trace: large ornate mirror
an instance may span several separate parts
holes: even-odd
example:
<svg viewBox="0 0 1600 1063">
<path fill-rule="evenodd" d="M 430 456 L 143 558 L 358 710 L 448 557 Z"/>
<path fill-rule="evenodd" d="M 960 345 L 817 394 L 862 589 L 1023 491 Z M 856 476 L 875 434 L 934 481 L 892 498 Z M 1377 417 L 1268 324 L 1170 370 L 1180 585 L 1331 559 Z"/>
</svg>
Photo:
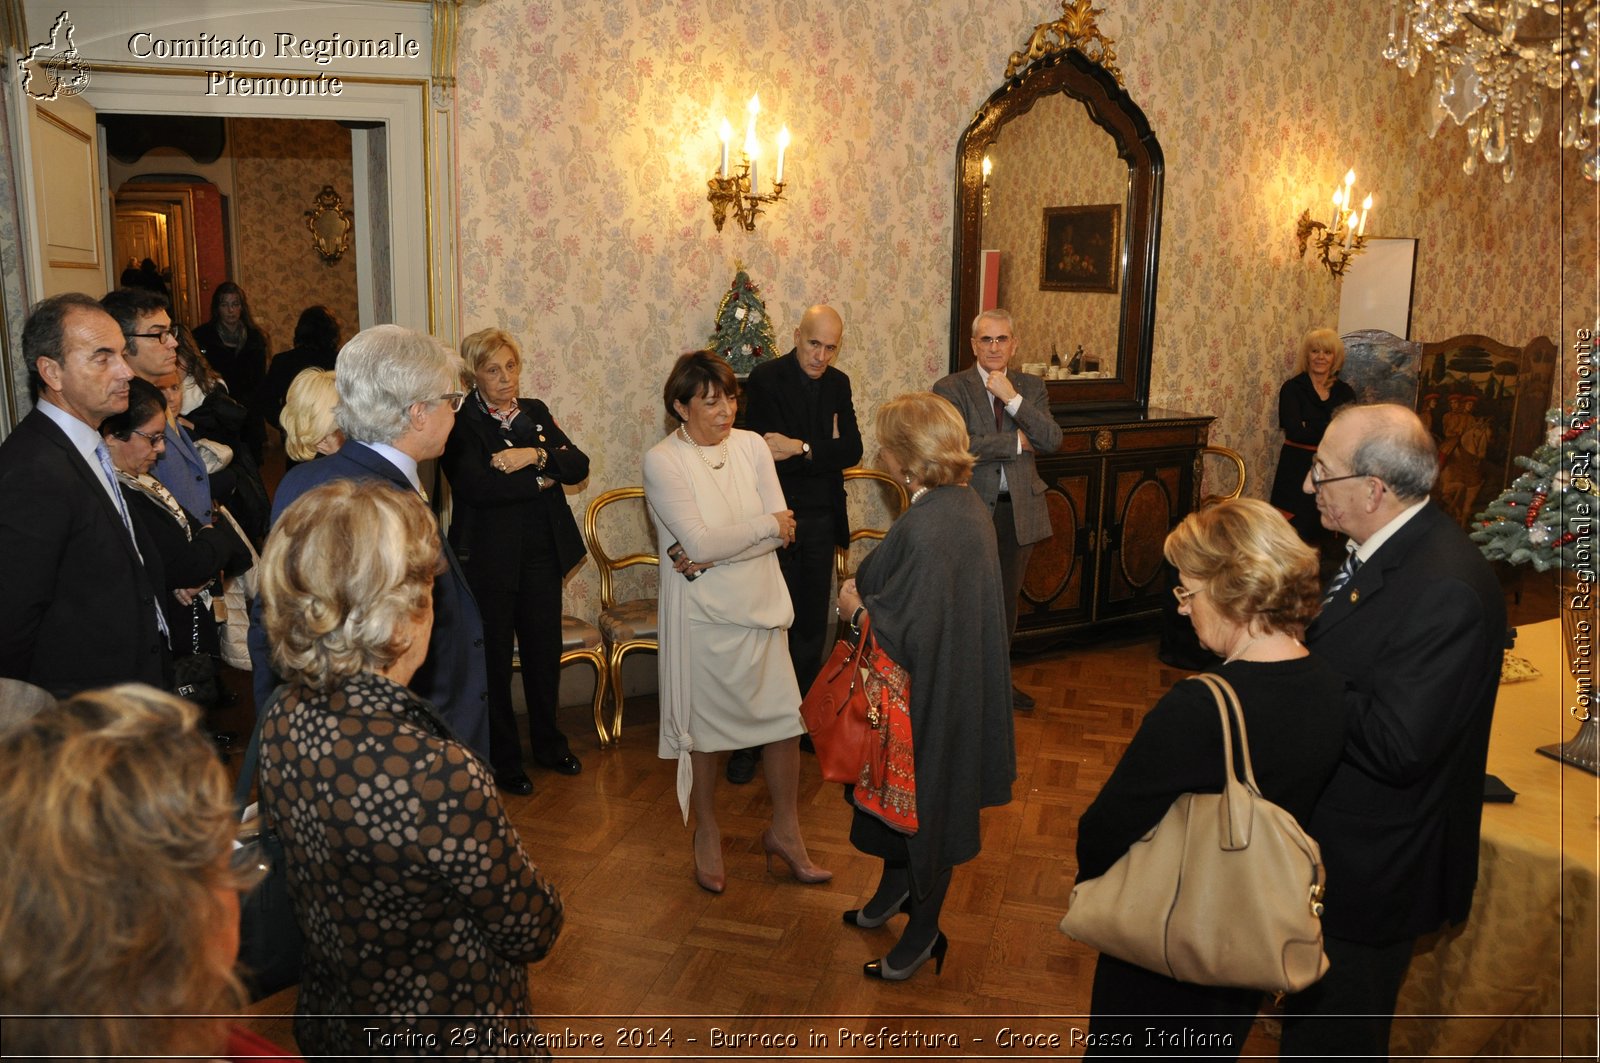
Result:
<svg viewBox="0 0 1600 1063">
<path fill-rule="evenodd" d="M 1098 32 L 1088 0 L 1064 0 L 1062 19 L 1036 27 L 1025 49 L 1013 55 L 1006 80 L 980 109 L 958 143 L 953 275 L 951 370 L 971 365 L 970 323 L 984 302 L 985 289 L 1016 317 L 1020 361 L 1031 371 L 1049 370 L 1053 352 L 1060 364 L 1049 384 L 1052 405 L 1062 411 L 1145 407 L 1148 401 L 1164 165 L 1160 146 L 1144 115 L 1123 88 L 1111 43 Z"/>
</svg>

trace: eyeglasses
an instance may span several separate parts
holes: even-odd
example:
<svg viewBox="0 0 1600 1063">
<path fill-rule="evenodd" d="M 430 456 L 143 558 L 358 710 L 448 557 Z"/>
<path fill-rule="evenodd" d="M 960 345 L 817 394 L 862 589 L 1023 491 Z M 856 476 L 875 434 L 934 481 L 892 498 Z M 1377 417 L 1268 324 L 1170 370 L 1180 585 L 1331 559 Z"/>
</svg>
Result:
<svg viewBox="0 0 1600 1063">
<path fill-rule="evenodd" d="M 1354 473 L 1340 476 L 1323 477 L 1318 475 L 1317 467 L 1313 465 L 1310 475 L 1310 479 L 1314 491 L 1319 490 L 1326 484 L 1338 482 L 1345 480 L 1360 478 L 1366 478 L 1372 474 L 1358 474 Z"/>
<path fill-rule="evenodd" d="M 166 443 L 166 439 L 164 433 L 148 433 L 134 428 L 130 428 L 130 432 L 143 438 L 153 449 L 160 449 L 164 447 Z"/>
<path fill-rule="evenodd" d="M 1201 593 L 1201 590 L 1193 590 L 1180 584 L 1172 587 L 1172 592 L 1180 607 L 1188 605 L 1191 599 Z"/>
<path fill-rule="evenodd" d="M 975 342 L 980 346 L 1002 346 L 1010 342 L 1012 338 L 1009 334 L 999 336 L 990 336 L 976 337 Z"/>
<path fill-rule="evenodd" d="M 462 406 L 466 397 L 466 393 L 462 392 L 452 392 L 438 396 L 436 400 L 449 402 L 452 412 L 458 412 Z"/>
<path fill-rule="evenodd" d="M 169 327 L 154 332 L 140 333 L 130 333 L 124 334 L 129 338 L 148 338 L 163 342 L 171 338 L 175 338 L 178 334 L 175 328 Z"/>
</svg>

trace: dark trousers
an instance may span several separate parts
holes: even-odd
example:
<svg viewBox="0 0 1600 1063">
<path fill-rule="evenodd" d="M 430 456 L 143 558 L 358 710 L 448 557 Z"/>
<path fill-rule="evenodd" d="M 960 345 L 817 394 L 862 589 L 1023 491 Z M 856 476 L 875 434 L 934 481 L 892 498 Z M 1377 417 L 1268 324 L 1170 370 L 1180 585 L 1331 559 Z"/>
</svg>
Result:
<svg viewBox="0 0 1600 1063">
<path fill-rule="evenodd" d="M 1326 936 L 1323 944 L 1330 963 L 1329 972 L 1315 986 L 1285 999 L 1280 1058 L 1302 1060 L 1387 1060 L 1390 1029 L 1398 995 L 1414 949 L 1415 939 L 1377 946 Z"/>
<path fill-rule="evenodd" d="M 1256 990 L 1206 986 L 1182 982 L 1104 954 L 1097 961 L 1092 984 L 1089 1031 L 1092 1040 L 1084 1058 L 1118 1057 L 1179 1060 L 1202 1057 L 1236 1059 L 1241 1052 L 1264 995 Z"/>
<path fill-rule="evenodd" d="M 520 650 L 523 688 L 528 709 L 531 744 L 536 761 L 547 764 L 570 753 L 568 741 L 556 724 L 560 677 L 562 581 L 552 542 L 547 550 L 526 551 L 519 567 L 512 571 L 484 571 L 485 566 L 465 564 L 466 575 L 482 615 L 485 645 L 491 765 L 498 775 L 522 771 L 522 748 L 511 700 L 513 635 Z"/>
<path fill-rule="evenodd" d="M 1003 590 L 1006 602 L 1008 649 L 1016 628 L 1020 590 L 1034 544 L 1018 545 L 1012 505 L 1009 495 L 1000 495 L 993 510 L 993 518 L 998 550 Z"/>
<path fill-rule="evenodd" d="M 788 633 L 789 652 L 802 696 L 808 691 L 821 667 L 823 652 L 833 628 L 831 594 L 836 552 L 832 514 L 797 514 L 794 544 L 778 551 L 778 559 L 793 605 L 795 619 Z"/>
</svg>

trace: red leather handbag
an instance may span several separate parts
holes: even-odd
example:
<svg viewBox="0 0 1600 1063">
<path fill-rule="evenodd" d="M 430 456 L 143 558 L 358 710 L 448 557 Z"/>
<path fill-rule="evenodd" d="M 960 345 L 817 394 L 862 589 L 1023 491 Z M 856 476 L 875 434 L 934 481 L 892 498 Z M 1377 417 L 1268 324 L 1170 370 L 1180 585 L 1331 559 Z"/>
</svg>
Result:
<svg viewBox="0 0 1600 1063">
<path fill-rule="evenodd" d="M 857 643 L 840 639 L 799 708 L 814 743 L 823 780 L 854 785 L 856 805 L 903 833 L 916 833 L 914 768 L 909 711 L 909 675 L 877 645 L 871 633 L 870 615 L 864 615 Z"/>
</svg>

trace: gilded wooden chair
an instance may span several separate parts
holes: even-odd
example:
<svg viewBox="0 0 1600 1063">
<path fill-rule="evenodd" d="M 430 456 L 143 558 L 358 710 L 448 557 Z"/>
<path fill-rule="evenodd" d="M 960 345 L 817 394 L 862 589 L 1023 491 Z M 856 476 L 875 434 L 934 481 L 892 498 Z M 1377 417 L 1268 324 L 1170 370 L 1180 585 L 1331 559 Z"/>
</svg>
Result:
<svg viewBox="0 0 1600 1063">
<path fill-rule="evenodd" d="M 909 503 L 904 485 L 886 473 L 876 469 L 858 466 L 844 470 L 843 474 L 848 503 L 852 485 L 875 480 L 881 485 L 887 485 L 890 490 L 885 492 L 880 488 L 880 494 L 886 495 L 890 523 L 904 512 Z M 853 526 L 849 538 L 849 546 L 838 548 L 836 552 L 836 574 L 840 585 L 855 574 L 851 563 L 852 549 L 856 543 L 865 540 L 881 541 L 887 533 L 887 528 Z"/>
<path fill-rule="evenodd" d="M 1241 497 L 1247 478 L 1245 461 L 1240 454 L 1226 447 L 1214 446 L 1206 446 L 1200 450 L 1202 469 L 1206 457 L 1217 457 L 1231 463 L 1235 467 L 1236 473 L 1234 485 L 1228 493 L 1210 493 L 1202 496 L 1199 508 L 1204 508 L 1222 501 L 1231 501 Z M 1206 483 L 1202 477 L 1202 484 Z"/>
<path fill-rule="evenodd" d="M 614 556 L 601 542 L 601 512 L 617 504 L 637 500 L 642 515 L 644 508 L 644 489 L 635 485 L 606 491 L 591 501 L 585 513 L 583 532 L 590 555 L 595 561 L 600 577 L 601 607 L 597 622 L 604 641 L 608 684 L 614 707 L 613 717 L 609 730 L 612 742 L 619 738 L 624 702 L 621 667 L 626 656 L 637 651 L 659 652 L 658 601 L 656 597 L 617 601 L 614 579 L 616 572 L 638 565 L 659 566 L 659 555 L 648 550 Z M 645 525 L 648 530 L 648 518 L 645 514 Z"/>
<path fill-rule="evenodd" d="M 595 625 L 576 617 L 563 614 L 560 665 L 564 669 L 569 663 L 582 662 L 590 664 L 595 669 L 595 686 L 592 702 L 592 714 L 600 745 L 604 748 L 612 740 L 604 721 L 603 700 L 608 687 L 606 660 L 602 635 Z M 519 643 L 513 642 L 513 669 L 520 670 L 522 666 Z"/>
</svg>

